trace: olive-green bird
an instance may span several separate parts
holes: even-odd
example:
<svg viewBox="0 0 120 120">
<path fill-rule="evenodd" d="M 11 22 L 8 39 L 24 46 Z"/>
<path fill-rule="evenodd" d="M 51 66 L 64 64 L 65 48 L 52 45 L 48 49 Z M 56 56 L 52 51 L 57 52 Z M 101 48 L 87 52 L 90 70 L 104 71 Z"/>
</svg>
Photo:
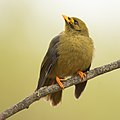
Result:
<svg viewBox="0 0 120 120">
<path fill-rule="evenodd" d="M 81 20 L 75 17 L 68 17 L 64 15 L 63 16 L 63 17 L 65 21 L 65 31 L 61 32 L 60 34 L 53 38 L 49 46 L 49 48 L 45 56 L 41 65 L 40 75 L 37 88 L 36 90 L 44 86 L 48 86 L 53 84 L 58 83 L 61 88 L 63 89 L 64 87 L 61 81 L 62 80 L 67 77 L 70 76 L 74 76 L 78 74 L 79 74 L 82 79 L 84 78 L 86 74 L 84 72 L 88 71 L 90 68 L 92 60 L 93 52 L 94 48 L 92 40 L 89 36 L 88 30 L 84 22 Z M 61 100 L 62 96 L 62 89 L 61 91 L 48 95 L 47 96 L 47 100 L 50 100 L 53 106 L 57 105 Z M 87 81 L 84 82 L 76 85 L 75 86 L 75 97 L 78 98 L 80 98 L 79 97 L 85 88 Z"/>
</svg>

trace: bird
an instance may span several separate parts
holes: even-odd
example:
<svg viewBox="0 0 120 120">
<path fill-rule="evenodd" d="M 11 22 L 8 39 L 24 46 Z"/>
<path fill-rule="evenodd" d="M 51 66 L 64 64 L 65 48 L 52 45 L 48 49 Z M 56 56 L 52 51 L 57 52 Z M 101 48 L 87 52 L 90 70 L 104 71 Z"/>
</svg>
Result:
<svg viewBox="0 0 120 120">
<path fill-rule="evenodd" d="M 40 69 L 40 74 L 36 91 L 42 87 L 47 86 L 49 86 L 57 83 L 61 88 L 61 90 L 57 92 L 50 94 L 46 96 L 46 100 L 49 100 L 53 107 L 54 106 L 58 105 L 61 102 L 62 98 L 62 92 L 64 88 L 64 86 L 62 83 L 62 81 L 67 80 L 64 78 L 67 78 L 69 76 L 74 76 L 79 75 L 82 80 L 86 77 L 86 71 L 89 71 L 92 61 L 94 49 L 93 41 L 89 36 L 88 28 L 87 27 L 85 23 L 80 19 L 75 17 L 71 17 L 64 15 L 62 15 L 64 19 L 65 23 L 65 27 L 64 31 L 59 34 L 53 38 L 49 45 L 48 51 L 47 51 L 45 56 L 42 62 Z M 77 98 L 78 99 L 85 88 L 87 81 L 80 83 L 75 85 L 75 98 Z"/>
</svg>

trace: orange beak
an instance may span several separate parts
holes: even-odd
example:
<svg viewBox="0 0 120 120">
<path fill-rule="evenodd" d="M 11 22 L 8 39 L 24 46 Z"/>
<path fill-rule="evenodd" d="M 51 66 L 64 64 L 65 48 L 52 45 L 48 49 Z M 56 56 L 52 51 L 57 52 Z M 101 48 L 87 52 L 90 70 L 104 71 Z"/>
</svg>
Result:
<svg viewBox="0 0 120 120">
<path fill-rule="evenodd" d="M 70 20 L 68 16 L 62 15 L 64 19 L 67 23 L 70 23 Z"/>
<path fill-rule="evenodd" d="M 70 17 L 63 15 L 62 15 L 64 19 L 67 23 L 74 24 L 74 19 Z"/>
</svg>

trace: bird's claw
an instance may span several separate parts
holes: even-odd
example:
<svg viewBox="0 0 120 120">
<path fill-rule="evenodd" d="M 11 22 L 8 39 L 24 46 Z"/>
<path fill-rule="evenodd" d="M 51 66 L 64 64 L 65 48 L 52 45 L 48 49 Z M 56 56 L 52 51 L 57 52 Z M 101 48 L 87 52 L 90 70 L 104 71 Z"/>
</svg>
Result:
<svg viewBox="0 0 120 120">
<path fill-rule="evenodd" d="M 81 71 L 79 71 L 77 73 L 80 77 L 82 81 L 86 76 L 86 74 Z"/>
<path fill-rule="evenodd" d="M 62 79 L 60 79 L 57 75 L 56 77 L 56 81 L 61 88 L 64 89 L 64 86 L 62 82 L 60 82 L 64 80 Z"/>
</svg>

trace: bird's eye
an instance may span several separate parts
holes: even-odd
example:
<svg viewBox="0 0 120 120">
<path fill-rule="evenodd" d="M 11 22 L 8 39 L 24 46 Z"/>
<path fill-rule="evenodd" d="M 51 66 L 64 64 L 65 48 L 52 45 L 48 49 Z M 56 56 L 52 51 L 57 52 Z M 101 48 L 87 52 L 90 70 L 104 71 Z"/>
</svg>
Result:
<svg viewBox="0 0 120 120">
<path fill-rule="evenodd" d="M 74 24 L 77 25 L 78 25 L 78 21 L 74 20 Z"/>
</svg>

